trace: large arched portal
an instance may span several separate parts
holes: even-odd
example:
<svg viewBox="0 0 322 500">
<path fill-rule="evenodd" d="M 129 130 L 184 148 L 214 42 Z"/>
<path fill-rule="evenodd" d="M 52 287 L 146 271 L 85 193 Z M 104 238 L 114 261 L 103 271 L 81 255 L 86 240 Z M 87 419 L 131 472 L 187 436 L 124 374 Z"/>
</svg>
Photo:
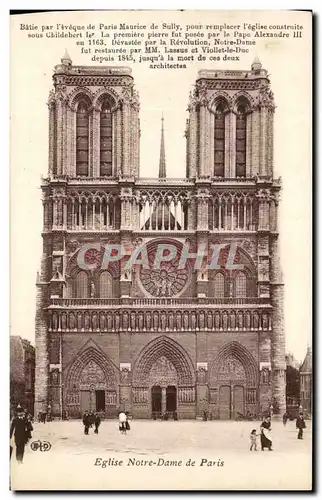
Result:
<svg viewBox="0 0 322 500">
<path fill-rule="evenodd" d="M 209 378 L 210 406 L 210 410 L 216 418 L 223 419 L 236 419 L 240 415 L 246 415 L 248 411 L 253 414 L 258 413 L 258 389 L 258 371 L 256 368 L 256 363 L 253 357 L 246 348 L 236 341 L 232 341 L 221 348 L 211 365 Z"/>
<path fill-rule="evenodd" d="M 190 358 L 186 351 L 176 342 L 168 337 L 162 336 L 149 343 L 142 351 L 134 367 L 133 376 L 132 402 L 133 414 L 136 418 L 157 418 L 161 415 L 167 412 L 171 419 L 175 411 L 183 418 L 194 418 L 196 413 L 195 406 L 195 376 L 192 363 Z"/>
<path fill-rule="evenodd" d="M 64 388 L 64 410 L 71 418 L 80 418 L 86 410 L 102 412 L 106 417 L 116 415 L 118 404 L 118 387 L 115 367 L 109 359 L 97 346 L 88 344 L 76 357 L 66 369 L 66 374 Z"/>
</svg>

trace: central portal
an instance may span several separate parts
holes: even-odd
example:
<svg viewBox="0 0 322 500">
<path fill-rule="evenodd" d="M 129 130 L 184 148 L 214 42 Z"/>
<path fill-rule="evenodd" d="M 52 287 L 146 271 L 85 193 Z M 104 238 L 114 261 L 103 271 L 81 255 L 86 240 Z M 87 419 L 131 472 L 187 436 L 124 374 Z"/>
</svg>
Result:
<svg viewBox="0 0 322 500">
<path fill-rule="evenodd" d="M 166 389 L 166 411 L 169 412 L 175 412 L 177 409 L 177 390 L 175 386 L 168 386 Z"/>
<path fill-rule="evenodd" d="M 167 387 L 153 386 L 151 390 L 151 394 L 152 418 L 157 418 L 164 417 L 166 413 L 168 417 L 172 418 L 174 413 L 177 409 L 177 387 L 172 385 Z"/>
</svg>

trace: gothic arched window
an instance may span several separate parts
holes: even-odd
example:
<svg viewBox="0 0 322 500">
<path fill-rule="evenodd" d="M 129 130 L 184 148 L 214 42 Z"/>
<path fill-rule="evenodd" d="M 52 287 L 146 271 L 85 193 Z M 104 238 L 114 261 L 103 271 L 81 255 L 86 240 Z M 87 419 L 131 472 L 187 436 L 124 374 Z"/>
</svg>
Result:
<svg viewBox="0 0 322 500">
<path fill-rule="evenodd" d="M 246 177 L 246 118 L 247 120 L 246 106 L 244 103 L 240 103 L 237 108 L 236 125 L 236 177 Z"/>
<path fill-rule="evenodd" d="M 220 102 L 216 107 L 215 118 L 215 126 L 214 149 L 214 176 L 224 177 L 225 151 L 225 107 L 224 103 Z"/>
<path fill-rule="evenodd" d="M 112 176 L 112 116 L 110 103 L 107 101 L 105 101 L 102 106 L 100 117 L 100 176 Z"/>
<path fill-rule="evenodd" d="M 79 271 L 76 276 L 76 280 L 75 295 L 76 298 L 88 298 L 89 294 L 88 283 L 88 277 L 86 272 L 84 271 Z"/>
<path fill-rule="evenodd" d="M 247 295 L 247 280 L 246 276 L 244 272 L 240 272 L 236 275 L 235 284 L 235 293 L 236 297 L 241 298 L 246 297 Z"/>
<path fill-rule="evenodd" d="M 88 176 L 89 156 L 89 117 L 88 106 L 86 101 L 80 101 L 77 108 L 76 117 L 76 176 Z"/>
<path fill-rule="evenodd" d="M 214 279 L 214 296 L 220 298 L 225 296 L 225 280 L 224 276 L 221 272 L 217 272 Z"/>
<path fill-rule="evenodd" d="M 112 278 L 111 274 L 107 271 L 104 271 L 100 273 L 99 284 L 100 297 L 103 298 L 112 298 L 113 296 L 112 282 Z"/>
</svg>

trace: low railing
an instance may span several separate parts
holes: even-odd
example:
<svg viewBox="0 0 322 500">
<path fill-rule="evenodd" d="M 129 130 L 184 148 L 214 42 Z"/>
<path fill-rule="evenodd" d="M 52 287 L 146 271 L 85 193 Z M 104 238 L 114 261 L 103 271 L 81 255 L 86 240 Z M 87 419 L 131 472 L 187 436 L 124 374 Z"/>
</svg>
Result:
<svg viewBox="0 0 322 500">
<path fill-rule="evenodd" d="M 177 298 L 167 297 L 162 297 L 154 298 L 152 297 L 144 298 L 121 297 L 123 298 L 53 298 L 51 301 L 51 305 L 59 307 L 89 307 L 87 308 L 96 307 L 135 306 L 139 307 L 154 306 L 178 306 L 201 305 L 222 305 L 267 304 L 269 299 L 256 297 L 247 297 L 243 298 L 229 297 L 218 298 L 204 297 L 181 297 Z"/>
</svg>

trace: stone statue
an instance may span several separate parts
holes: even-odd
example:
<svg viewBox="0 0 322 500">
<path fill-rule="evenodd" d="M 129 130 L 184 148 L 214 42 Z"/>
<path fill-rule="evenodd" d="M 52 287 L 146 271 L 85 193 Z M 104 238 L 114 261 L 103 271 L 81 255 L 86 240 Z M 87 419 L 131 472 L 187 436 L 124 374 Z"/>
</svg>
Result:
<svg viewBox="0 0 322 500">
<path fill-rule="evenodd" d="M 143 331 L 144 327 L 144 317 L 142 313 L 140 311 L 138 318 L 138 327 L 139 331 Z"/>
<path fill-rule="evenodd" d="M 59 385 L 59 371 L 60 370 L 56 369 L 51 372 L 51 377 L 52 385 L 55 386 Z"/>
<path fill-rule="evenodd" d="M 156 332 L 158 330 L 159 318 L 158 314 L 156 311 L 153 315 L 153 328 Z"/>
<path fill-rule="evenodd" d="M 58 321 L 57 314 L 55 313 L 53 313 L 52 318 L 52 328 L 55 332 L 58 328 Z"/>
<path fill-rule="evenodd" d="M 148 332 L 151 328 L 151 316 L 150 312 L 147 312 L 145 317 L 146 323 L 146 329 Z"/>
<path fill-rule="evenodd" d="M 212 312 L 211 314 L 210 310 L 207 315 L 207 326 L 208 330 L 212 330 L 213 324 Z"/>
<path fill-rule="evenodd" d="M 62 330 L 66 330 L 67 323 L 66 314 L 67 313 L 62 313 L 61 318 L 61 328 Z"/>
<path fill-rule="evenodd" d="M 173 313 L 171 312 L 169 312 L 168 317 L 169 330 L 172 331 L 173 331 L 173 326 L 174 328 L 173 321 Z"/>
<path fill-rule="evenodd" d="M 161 329 L 163 332 L 166 331 L 166 327 L 167 319 L 166 313 L 163 311 L 162 310 L 161 317 Z"/>
<path fill-rule="evenodd" d="M 268 317 L 266 313 L 265 312 L 262 316 L 262 328 L 265 330 L 269 329 L 268 328 Z"/>
<path fill-rule="evenodd" d="M 128 313 L 126 312 L 123 313 L 123 317 L 122 320 L 123 318 L 122 324 L 123 322 L 123 330 L 127 331 L 128 329 Z"/>
<path fill-rule="evenodd" d="M 248 331 L 250 328 L 250 313 L 248 312 L 246 312 L 245 317 L 245 327 Z"/>
<path fill-rule="evenodd" d="M 69 318 L 69 324 L 70 330 L 74 330 L 76 327 L 76 322 L 75 315 L 72 311 L 72 313 L 70 313 Z"/>
<path fill-rule="evenodd" d="M 119 331 L 120 323 L 120 318 L 119 313 L 115 313 L 115 317 L 114 315 L 115 321 L 115 331 Z"/>
<path fill-rule="evenodd" d="M 98 323 L 97 314 L 95 311 L 92 315 L 92 327 L 93 331 L 98 329 Z"/>
<path fill-rule="evenodd" d="M 192 312 L 191 315 L 191 328 L 194 332 L 196 329 L 196 316 L 195 312 Z"/>
<path fill-rule="evenodd" d="M 199 315 L 199 328 L 200 330 L 204 330 L 205 326 L 205 317 L 203 312 L 200 312 Z"/>
<path fill-rule="evenodd" d="M 253 315 L 253 327 L 255 330 L 258 329 L 258 325 L 259 327 L 258 323 L 259 323 L 258 319 L 258 315 L 259 314 L 255 313 Z"/>
<path fill-rule="evenodd" d="M 228 315 L 226 311 L 222 314 L 222 326 L 224 331 L 227 331 L 228 329 Z"/>
<path fill-rule="evenodd" d="M 107 318 L 107 329 L 108 331 L 112 331 L 113 327 L 113 321 L 112 314 L 110 313 L 108 313 Z"/>
<path fill-rule="evenodd" d="M 100 330 L 103 331 L 105 330 L 105 315 L 106 314 L 102 313 L 100 315 Z"/>
<path fill-rule="evenodd" d="M 90 328 L 90 321 L 89 314 L 87 311 L 84 316 L 84 328 L 87 332 Z"/>
<path fill-rule="evenodd" d="M 187 311 L 185 311 L 183 315 L 183 326 L 185 331 L 188 331 L 189 329 L 189 316 Z"/>
<path fill-rule="evenodd" d="M 181 329 L 181 313 L 178 311 L 176 314 L 176 327 L 177 331 L 180 331 Z"/>
<path fill-rule="evenodd" d="M 135 331 L 136 327 L 136 313 L 134 312 L 132 312 L 130 316 L 131 318 L 131 330 L 134 331 Z"/>
<path fill-rule="evenodd" d="M 218 330 L 220 329 L 220 316 L 217 312 L 215 315 L 215 329 Z"/>
<path fill-rule="evenodd" d="M 235 313 L 231 313 L 230 318 L 230 326 L 231 330 L 234 330 L 236 327 L 236 320 Z"/>
<path fill-rule="evenodd" d="M 77 315 L 77 328 L 78 330 L 82 330 L 83 326 L 83 316 L 81 312 L 78 312 Z"/>
<path fill-rule="evenodd" d="M 241 329 L 243 328 L 243 315 L 240 311 L 238 314 L 238 328 Z"/>
</svg>

